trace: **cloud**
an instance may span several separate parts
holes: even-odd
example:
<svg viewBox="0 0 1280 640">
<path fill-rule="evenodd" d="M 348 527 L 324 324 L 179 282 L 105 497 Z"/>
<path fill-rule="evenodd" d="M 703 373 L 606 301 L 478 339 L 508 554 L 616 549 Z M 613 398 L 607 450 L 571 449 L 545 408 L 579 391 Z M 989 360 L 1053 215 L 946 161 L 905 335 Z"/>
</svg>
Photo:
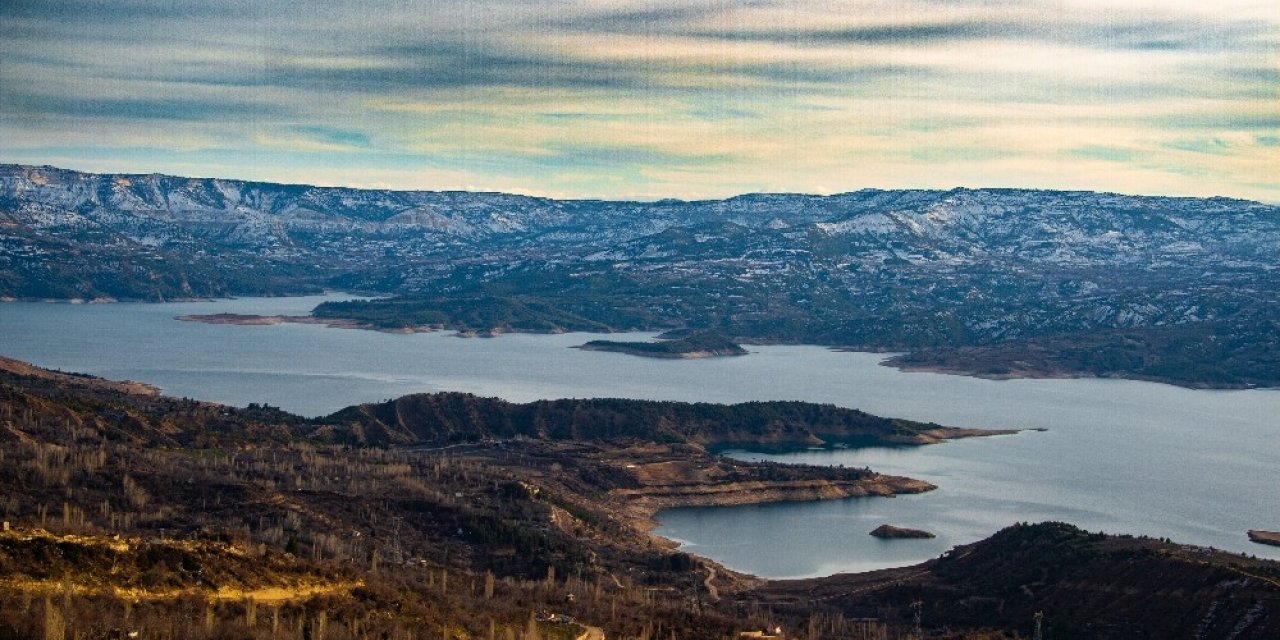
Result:
<svg viewBox="0 0 1280 640">
<path fill-rule="evenodd" d="M 1252 113 L 1214 112 L 1199 112 L 1168 114 L 1153 117 L 1147 120 L 1152 126 L 1169 129 L 1190 129 L 1236 131 L 1274 132 L 1280 131 L 1280 106 L 1273 105 L 1269 111 Z"/>
<path fill-rule="evenodd" d="M 995 159 L 1014 157 L 1022 155 L 1019 151 L 1010 149 L 982 148 L 970 145 L 959 147 L 941 147 L 923 146 L 910 149 L 909 154 L 911 159 L 926 164 L 939 164 L 959 162 L 971 163 Z"/>
<path fill-rule="evenodd" d="M 177 19 L 184 20 L 243 16 L 249 3 L 241 1 L 229 0 L 222 2 L 194 3 L 182 3 L 169 0 L 60 0 L 56 2 L 41 0 L 7 0 L 0 8 L 0 15 L 9 18 L 33 18 L 62 21 L 112 23 L 124 20 L 138 20 L 147 21 Z"/>
<path fill-rule="evenodd" d="M 378 166 L 395 180 L 447 179 L 490 188 L 595 195 L 702 196 L 768 188 L 802 191 L 823 187 L 997 185 L 1115 188 L 1117 179 L 1143 180 L 1120 190 L 1234 194 L 1280 199 L 1275 138 L 1280 137 L 1280 19 L 1271 0 L 1230 0 L 1210 5 L 1135 0 L 759 0 L 747 2 L 724 0 L 493 0 L 487 3 L 313 0 L 305 5 L 277 0 L 175 3 L 170 0 L 11 0 L 0 5 L 0 160 L 78 157 L 146 172 L 209 166 L 213 174 L 295 179 L 306 171 L 376 180 Z"/>
<path fill-rule="evenodd" d="M 1209 138 L 1176 139 L 1162 144 L 1169 149 L 1194 153 L 1216 155 L 1223 155 L 1231 153 L 1237 149 L 1236 145 L 1224 138 Z"/>
<path fill-rule="evenodd" d="M 1100 160 L 1119 163 L 1131 163 L 1142 156 L 1137 150 L 1121 147 L 1094 145 L 1087 145 L 1070 150 L 1070 155 L 1082 158 Z"/>
<path fill-rule="evenodd" d="M 97 119 L 190 122 L 218 122 L 243 124 L 245 118 L 278 117 L 291 112 L 288 106 L 227 100 L 205 100 L 159 96 L 131 98 L 87 97 L 30 93 L 7 90 L 0 93 L 0 107 L 7 116 L 34 118 L 52 117 L 91 120 Z"/>
<path fill-rule="evenodd" d="M 728 154 L 700 153 L 696 151 L 675 152 L 658 148 L 629 145 L 591 144 L 567 144 L 555 143 L 547 147 L 548 155 L 532 157 L 539 163 L 559 168 L 569 168 L 587 166 L 612 168 L 627 167 L 674 166 L 696 166 L 719 165 L 731 162 L 733 158 Z"/>
<path fill-rule="evenodd" d="M 359 132 L 334 128 L 326 126 L 308 125 L 293 128 L 297 133 L 323 143 L 346 147 L 367 148 L 371 146 L 371 142 L 368 136 Z"/>
</svg>

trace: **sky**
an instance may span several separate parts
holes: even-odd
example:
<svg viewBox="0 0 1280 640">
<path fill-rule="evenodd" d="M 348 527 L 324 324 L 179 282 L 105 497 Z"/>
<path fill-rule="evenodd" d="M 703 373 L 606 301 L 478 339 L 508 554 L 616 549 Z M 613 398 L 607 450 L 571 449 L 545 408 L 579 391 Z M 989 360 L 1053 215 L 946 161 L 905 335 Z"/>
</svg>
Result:
<svg viewBox="0 0 1280 640">
<path fill-rule="evenodd" d="M 285 2 L 281 0 L 3 0 L 0 4 L 0 160 L 103 172 L 156 173 L 379 188 L 506 191 L 559 197 L 710 198 L 759 191 L 829 193 L 868 188 L 1030 187 L 1161 195 L 1230 196 L 1280 203 L 1280 3 L 1275 0 L 636 0 L 394 0 Z"/>
</svg>

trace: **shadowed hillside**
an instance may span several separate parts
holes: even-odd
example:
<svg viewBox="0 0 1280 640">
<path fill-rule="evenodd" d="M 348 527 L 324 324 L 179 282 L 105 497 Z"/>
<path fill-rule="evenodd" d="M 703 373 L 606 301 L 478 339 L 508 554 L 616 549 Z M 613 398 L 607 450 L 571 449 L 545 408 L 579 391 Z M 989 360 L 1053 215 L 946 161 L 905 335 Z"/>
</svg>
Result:
<svg viewBox="0 0 1280 640">
<path fill-rule="evenodd" d="M 1018 631 L 1030 636 L 1036 612 L 1042 613 L 1045 638 L 1162 638 L 1273 638 L 1280 634 L 1280 563 L 1152 539 L 1089 533 L 1062 522 L 1012 526 L 981 542 L 955 548 L 941 558 L 916 567 L 811 580 L 772 583 L 743 596 L 758 604 L 831 607 L 850 617 L 872 615 L 890 608 L 907 616 L 913 602 L 921 602 L 925 629 L 985 627 Z"/>
<path fill-rule="evenodd" d="M 802 445 L 857 441 L 885 444 L 926 444 L 949 438 L 1008 432 L 955 429 L 935 424 L 878 417 L 858 410 L 803 402 L 751 402 L 732 405 L 619 399 L 581 399 L 549 400 L 520 404 L 460 393 L 416 394 L 381 403 L 361 405 L 342 410 L 324 419 L 361 435 L 365 442 L 378 444 L 451 443 L 516 437 L 557 440 L 588 440 L 635 439 L 715 445 L 752 444 Z"/>
<path fill-rule="evenodd" d="M 671 506 L 871 496 L 930 490 L 929 484 L 867 470 L 740 462 L 712 456 L 702 444 L 754 435 L 770 443 L 830 433 L 928 442 L 935 427 L 804 403 L 751 403 L 733 406 L 603 400 L 515 404 L 458 394 L 420 396 L 348 409 L 328 419 L 305 419 L 265 407 L 234 408 L 160 396 L 145 387 L 43 370 L 6 360 L 0 364 L 0 509 L 9 529 L 0 533 L 0 638 L 77 638 L 167 637 L 174 638 L 514 638 L 732 638 L 738 631 L 783 628 L 786 636 L 820 640 L 902 637 L 912 629 L 912 603 L 920 600 L 928 638 L 1029 638 L 1031 615 L 1043 610 L 1050 638 L 1274 638 L 1280 621 L 1280 564 L 1162 542 L 1088 534 L 1066 525 L 1017 526 L 921 566 L 803 581 L 773 582 L 751 578 L 679 551 L 646 533 L 655 510 Z M 374 444 L 395 439 L 366 437 L 380 428 L 419 444 L 395 449 Z"/>
</svg>

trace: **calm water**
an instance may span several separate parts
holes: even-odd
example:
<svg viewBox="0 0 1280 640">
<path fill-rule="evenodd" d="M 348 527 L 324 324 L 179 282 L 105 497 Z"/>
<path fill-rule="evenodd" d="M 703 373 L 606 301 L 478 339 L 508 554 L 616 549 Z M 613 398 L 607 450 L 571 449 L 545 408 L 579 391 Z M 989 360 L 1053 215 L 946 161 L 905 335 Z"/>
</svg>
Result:
<svg viewBox="0 0 1280 640">
<path fill-rule="evenodd" d="M 675 510 L 664 513 L 657 533 L 684 542 L 687 549 L 741 570 L 772 577 L 807 576 L 915 563 L 1019 521 L 1066 520 L 1090 529 L 1158 536 L 1280 559 L 1280 550 L 1248 543 L 1243 532 L 1250 528 L 1280 529 L 1280 391 L 1194 391 L 1150 383 L 1107 380 L 1036 380 L 992 381 L 924 373 L 904 373 L 878 365 L 880 355 L 833 352 L 819 347 L 754 347 L 750 357 L 703 360 L 654 360 L 567 348 L 590 339 L 591 335 L 509 335 L 494 339 L 459 339 L 445 333 L 403 335 L 302 325 L 224 326 L 175 321 L 174 316 L 191 313 L 304 314 L 325 297 L 155 304 L 74 305 L 27 303 L 0 304 L 0 353 L 48 367 L 157 384 L 170 394 L 240 405 L 264 402 L 306 415 L 323 415 L 351 404 L 425 391 L 458 390 L 522 401 L 543 398 L 601 396 L 730 402 L 763 399 L 789 399 L 828 402 L 881 414 L 961 426 L 1045 428 L 1049 431 L 962 441 L 927 447 L 809 452 L 768 456 L 735 451 L 734 456 L 865 467 L 930 480 L 941 489 L 919 496 L 725 508 Z M 879 541 L 866 533 L 885 522 L 931 530 L 940 537 L 927 541 Z"/>
</svg>

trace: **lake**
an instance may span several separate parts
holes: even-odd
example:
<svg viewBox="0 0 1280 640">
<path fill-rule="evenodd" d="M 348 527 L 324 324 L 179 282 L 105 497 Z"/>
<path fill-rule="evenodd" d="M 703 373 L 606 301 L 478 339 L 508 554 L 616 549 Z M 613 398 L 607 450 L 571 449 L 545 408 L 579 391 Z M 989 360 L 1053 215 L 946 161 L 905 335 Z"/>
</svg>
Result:
<svg viewBox="0 0 1280 640">
<path fill-rule="evenodd" d="M 382 400 L 414 392 L 464 391 L 516 401 L 568 397 L 606 397 L 725 402 L 778 399 L 829 402 L 878 414 L 966 427 L 1043 428 L 1048 431 L 959 441 L 927 447 L 816 451 L 771 455 L 731 450 L 736 457 L 863 467 L 937 483 L 939 490 L 917 496 L 666 511 L 656 533 L 682 542 L 686 550 L 718 560 L 732 568 L 769 577 L 800 577 L 912 564 L 937 555 L 954 545 L 976 541 L 1016 521 L 1064 520 L 1092 530 L 1149 535 L 1280 559 L 1280 549 L 1248 543 L 1245 529 L 1280 529 L 1280 390 L 1196 391 L 1147 382 L 1090 379 L 994 381 L 929 373 L 906 373 L 878 365 L 882 354 L 846 353 L 810 346 L 758 346 L 746 357 L 697 360 L 660 360 L 568 348 L 596 337 L 588 334 L 524 335 L 464 339 L 445 333 L 396 334 L 308 325 L 236 326 L 177 321 L 174 316 L 205 313 L 304 314 L 322 300 L 350 298 L 336 294 L 322 297 L 256 298 L 202 302 L 83 305 L 32 303 L 0 303 L 0 354 L 46 367 L 155 384 L 169 394 L 238 405 L 266 403 L 308 416 L 324 415 L 354 403 Z M 935 540 L 877 540 L 866 533 L 884 522 L 936 532 Z"/>
</svg>

